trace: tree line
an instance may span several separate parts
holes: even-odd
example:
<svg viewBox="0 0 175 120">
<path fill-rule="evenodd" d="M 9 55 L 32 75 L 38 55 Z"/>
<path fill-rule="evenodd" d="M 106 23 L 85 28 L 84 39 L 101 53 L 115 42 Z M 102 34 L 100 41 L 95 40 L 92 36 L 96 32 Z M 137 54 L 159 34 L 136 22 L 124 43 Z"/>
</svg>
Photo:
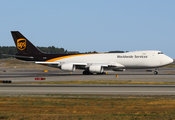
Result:
<svg viewBox="0 0 175 120">
<path fill-rule="evenodd" d="M 5 58 L 9 57 L 7 56 L 2 55 L 4 54 L 15 55 L 17 52 L 17 50 L 15 46 L 5 46 L 1 47 L 0 45 L 0 59 Z"/>
<path fill-rule="evenodd" d="M 17 52 L 17 48 L 14 46 L 0 46 L 0 59 L 9 57 L 7 56 L 6 55 L 15 55 Z M 53 46 L 45 47 L 41 47 L 37 46 L 38 49 L 45 53 L 68 53 L 66 52 L 68 51 L 63 48 L 58 48 Z M 3 55 L 4 53 L 5 55 Z"/>
<path fill-rule="evenodd" d="M 45 47 L 41 47 L 37 46 L 38 49 L 45 53 L 52 53 L 50 54 L 57 53 L 70 53 L 74 54 L 75 53 L 79 53 L 79 51 L 68 51 L 63 48 L 54 47 L 54 46 Z M 17 48 L 14 46 L 0 46 L 0 59 L 9 57 L 7 56 L 6 55 L 14 55 L 17 53 Z M 125 51 L 110 51 L 107 53 L 122 53 Z M 88 52 L 84 52 L 87 53 L 99 53 L 95 51 L 90 51 Z M 4 55 L 2 54 L 7 54 L 5 55 Z"/>
</svg>

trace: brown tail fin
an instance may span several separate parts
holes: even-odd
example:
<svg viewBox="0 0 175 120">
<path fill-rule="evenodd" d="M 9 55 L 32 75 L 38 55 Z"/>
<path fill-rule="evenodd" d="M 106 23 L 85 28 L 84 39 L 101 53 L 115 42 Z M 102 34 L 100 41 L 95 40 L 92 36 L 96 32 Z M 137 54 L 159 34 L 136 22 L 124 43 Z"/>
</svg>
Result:
<svg viewBox="0 0 175 120">
<path fill-rule="evenodd" d="M 38 49 L 26 38 L 18 31 L 11 31 L 11 33 L 13 37 L 14 41 L 16 45 L 16 47 L 18 51 L 18 55 L 19 55 L 22 54 L 20 55 L 27 54 L 44 54 Z"/>
</svg>

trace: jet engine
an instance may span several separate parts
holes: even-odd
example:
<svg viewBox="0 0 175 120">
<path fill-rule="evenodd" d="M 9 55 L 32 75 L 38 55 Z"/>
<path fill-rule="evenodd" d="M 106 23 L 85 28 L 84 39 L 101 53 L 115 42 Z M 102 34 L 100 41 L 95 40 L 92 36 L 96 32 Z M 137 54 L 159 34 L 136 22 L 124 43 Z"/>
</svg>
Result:
<svg viewBox="0 0 175 120">
<path fill-rule="evenodd" d="M 89 68 L 90 73 L 102 73 L 104 70 L 104 68 L 100 65 L 91 65 Z"/>
<path fill-rule="evenodd" d="M 70 64 L 66 63 L 68 64 L 62 64 L 61 66 L 61 70 L 70 72 L 75 71 L 76 67 L 74 66 L 76 65 Z"/>
</svg>

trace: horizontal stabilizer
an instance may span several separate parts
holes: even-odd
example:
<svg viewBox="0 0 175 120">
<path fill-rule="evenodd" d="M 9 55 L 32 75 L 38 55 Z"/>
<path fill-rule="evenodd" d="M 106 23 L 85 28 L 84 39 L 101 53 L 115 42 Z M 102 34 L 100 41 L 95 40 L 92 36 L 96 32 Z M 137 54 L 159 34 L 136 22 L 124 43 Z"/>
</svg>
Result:
<svg viewBox="0 0 175 120">
<path fill-rule="evenodd" d="M 18 58 L 23 58 L 34 59 L 34 57 L 30 56 L 26 56 L 14 55 L 3 54 L 1 55 L 6 56 Z"/>
<path fill-rule="evenodd" d="M 59 64 L 61 62 L 34 62 L 37 64 Z"/>
</svg>

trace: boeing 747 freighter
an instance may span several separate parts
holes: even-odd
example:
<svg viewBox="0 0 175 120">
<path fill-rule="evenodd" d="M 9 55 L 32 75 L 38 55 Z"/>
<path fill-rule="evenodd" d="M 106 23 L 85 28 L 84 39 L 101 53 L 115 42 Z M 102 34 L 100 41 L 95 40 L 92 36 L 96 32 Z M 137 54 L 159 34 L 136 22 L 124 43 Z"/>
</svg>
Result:
<svg viewBox="0 0 175 120">
<path fill-rule="evenodd" d="M 12 35 L 17 48 L 18 52 L 14 57 L 18 59 L 27 61 L 31 61 L 35 63 L 49 66 L 58 68 L 64 71 L 74 71 L 77 69 L 84 69 L 83 74 L 91 74 L 96 73 L 100 74 L 104 73 L 104 70 L 123 71 L 126 69 L 143 69 L 156 68 L 154 71 L 154 74 L 158 74 L 157 68 L 164 66 L 169 64 L 173 62 L 173 59 L 164 54 L 160 51 L 151 50 L 144 51 L 140 51 L 121 53 L 97 53 L 77 54 L 46 54 L 42 52 L 38 49 L 26 38 L 19 32 L 17 31 L 11 31 Z"/>
</svg>

